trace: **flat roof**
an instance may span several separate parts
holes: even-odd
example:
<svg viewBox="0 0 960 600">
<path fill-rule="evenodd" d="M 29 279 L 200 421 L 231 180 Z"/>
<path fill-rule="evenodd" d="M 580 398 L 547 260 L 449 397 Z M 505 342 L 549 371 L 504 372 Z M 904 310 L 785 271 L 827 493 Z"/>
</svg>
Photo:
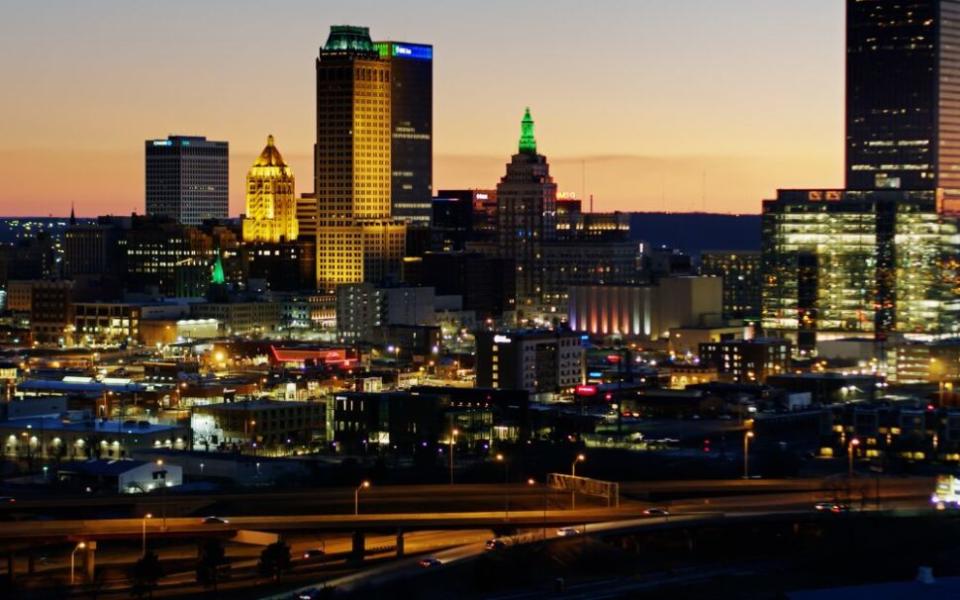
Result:
<svg viewBox="0 0 960 600">
<path fill-rule="evenodd" d="M 125 421 L 93 419 L 84 421 L 65 421 L 58 417 L 30 417 L 0 421 L 0 430 L 34 431 L 41 432 L 63 431 L 68 432 L 91 432 L 96 433 L 132 435 L 139 434 L 148 434 L 179 431 L 185 428 L 177 425 L 159 424 L 139 421 L 129 424 Z"/>
</svg>

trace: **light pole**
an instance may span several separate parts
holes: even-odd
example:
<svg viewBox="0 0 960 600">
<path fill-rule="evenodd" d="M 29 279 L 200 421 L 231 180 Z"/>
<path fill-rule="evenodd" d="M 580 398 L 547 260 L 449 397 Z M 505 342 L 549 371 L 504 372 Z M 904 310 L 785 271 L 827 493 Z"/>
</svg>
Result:
<svg viewBox="0 0 960 600">
<path fill-rule="evenodd" d="M 545 539 L 546 537 L 547 503 L 547 488 L 545 483 L 543 490 L 543 519 L 542 538 Z M 528 478 L 527 482 L 528 486 L 535 486 L 537 481 L 533 478 Z"/>
<path fill-rule="evenodd" d="M 576 510 L 576 505 L 575 501 L 576 497 L 576 484 L 575 480 L 576 476 L 576 467 L 579 462 L 583 462 L 586 458 L 582 453 L 577 455 L 572 464 L 571 469 L 571 477 L 573 478 L 571 482 L 572 487 L 571 498 L 571 510 Z"/>
<path fill-rule="evenodd" d="M 859 446 L 860 442 L 858 438 L 852 438 L 848 445 L 848 478 L 852 479 L 853 475 L 854 452 L 856 447 Z"/>
<path fill-rule="evenodd" d="M 160 479 L 161 492 L 162 524 L 162 531 L 166 533 L 167 527 L 166 487 L 166 479 L 167 471 L 163 469 L 164 462 L 163 459 L 157 459 L 156 464 L 159 470 L 154 472 L 154 477 Z"/>
<path fill-rule="evenodd" d="M 355 515 L 359 515 L 359 494 L 361 490 L 365 489 L 370 487 L 370 481 L 364 480 L 355 490 Z"/>
<path fill-rule="evenodd" d="M 495 458 L 497 462 L 502 462 L 504 466 L 505 477 L 504 482 L 505 484 L 504 488 L 505 492 L 505 520 L 509 521 L 509 498 L 510 500 L 509 491 L 509 463 L 506 458 L 502 453 L 497 453 Z"/>
<path fill-rule="evenodd" d="M 750 431 L 746 431 L 744 435 L 744 470 L 743 479 L 748 480 L 749 478 L 749 448 L 750 442 L 755 436 L 754 432 Z"/>
<path fill-rule="evenodd" d="M 145 556 L 146 554 L 146 532 L 147 520 L 152 518 L 152 513 L 146 513 L 142 520 L 142 555 Z"/>
<path fill-rule="evenodd" d="M 456 428 L 452 428 L 449 440 L 449 464 L 450 480 L 450 484 L 453 485 L 454 481 L 454 452 L 456 437 L 459 433 L 459 430 Z"/>
<path fill-rule="evenodd" d="M 78 550 L 82 550 L 86 548 L 86 543 L 80 541 L 71 553 L 70 560 L 70 582 L 72 586 L 75 580 L 75 555 Z"/>
</svg>

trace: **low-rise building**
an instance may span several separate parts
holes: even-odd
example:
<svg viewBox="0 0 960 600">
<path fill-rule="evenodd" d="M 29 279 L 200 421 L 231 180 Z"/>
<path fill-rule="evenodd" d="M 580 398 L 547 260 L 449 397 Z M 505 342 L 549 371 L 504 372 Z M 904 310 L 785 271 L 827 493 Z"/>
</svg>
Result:
<svg viewBox="0 0 960 600">
<path fill-rule="evenodd" d="M 716 368 L 721 376 L 738 383 L 764 383 L 768 376 L 786 372 L 790 365 L 792 346 L 790 341 L 778 339 L 754 339 L 752 340 L 735 340 L 701 344 L 699 354 L 701 364 Z"/>
<path fill-rule="evenodd" d="M 481 331 L 476 333 L 477 355 L 477 386 L 499 389 L 521 389 L 533 394 L 553 394 L 564 391 L 572 392 L 575 387 L 585 381 L 585 354 L 579 335 L 569 332 L 538 330 L 520 330 L 499 332 Z"/>
<path fill-rule="evenodd" d="M 191 420 L 194 437 L 194 450 L 235 449 L 250 453 L 263 453 L 267 455 L 284 455 L 292 453 L 299 449 L 311 448 L 325 441 L 326 414 L 325 403 L 319 402 L 262 400 L 255 400 L 209 404 L 195 407 Z"/>
<path fill-rule="evenodd" d="M 670 337 L 671 331 L 681 327 L 698 325 L 711 316 L 719 317 L 722 311 L 722 280 L 714 277 L 664 277 L 654 285 L 580 285 L 570 288 L 568 308 L 568 320 L 571 330 L 599 337 L 613 336 L 627 339 L 656 340 Z"/>
<path fill-rule="evenodd" d="M 210 302 L 193 304 L 191 308 L 192 315 L 196 319 L 215 319 L 223 325 L 223 335 L 238 335 L 261 334 L 273 331 L 280 324 L 280 304 L 275 302 L 257 302 L 240 301 L 236 302 Z"/>
<path fill-rule="evenodd" d="M 183 482 L 183 471 L 181 467 L 162 460 L 148 462 L 141 460 L 124 459 L 122 460 L 91 460 L 74 462 L 57 469 L 57 478 L 63 484 L 79 487 L 92 491 L 124 493 L 128 494 L 147 493 L 157 489 L 180 486 Z"/>
</svg>

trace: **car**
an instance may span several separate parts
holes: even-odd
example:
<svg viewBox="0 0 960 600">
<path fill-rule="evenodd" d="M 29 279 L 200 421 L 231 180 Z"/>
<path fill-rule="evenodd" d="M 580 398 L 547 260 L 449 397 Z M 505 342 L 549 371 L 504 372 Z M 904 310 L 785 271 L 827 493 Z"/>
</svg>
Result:
<svg viewBox="0 0 960 600">
<path fill-rule="evenodd" d="M 16 502 L 15 498 L 11 496 L 0 496 L 0 504 L 11 504 Z"/>
<path fill-rule="evenodd" d="M 215 516 L 207 516 L 202 519 L 202 524 L 227 524 L 230 522 L 226 519 Z"/>
<path fill-rule="evenodd" d="M 325 551 L 321 548 L 311 548 L 306 550 L 305 550 L 302 556 L 305 559 L 313 559 L 320 558 L 325 556 Z"/>
<path fill-rule="evenodd" d="M 323 588 L 308 588 L 308 589 L 295 593 L 293 597 L 294 600 L 317 600 L 321 598 L 323 594 Z"/>
<path fill-rule="evenodd" d="M 443 564 L 442 561 L 434 557 L 427 557 L 422 559 L 418 563 L 420 567 L 426 568 L 430 568 L 439 566 Z"/>
<path fill-rule="evenodd" d="M 578 535 L 582 532 L 579 528 L 571 527 L 564 527 L 557 530 L 556 535 L 562 537 L 569 537 Z"/>
<path fill-rule="evenodd" d="M 829 501 L 821 501 L 823 502 L 818 502 L 814 505 L 814 509 L 819 512 L 826 512 L 835 513 L 848 512 L 851 508 L 849 504 Z"/>
<path fill-rule="evenodd" d="M 666 508 L 658 507 L 652 507 L 644 510 L 643 514 L 647 516 L 668 516 L 669 512 Z"/>
<path fill-rule="evenodd" d="M 494 539 L 487 540 L 485 546 L 486 550 L 490 551 L 495 550 L 499 550 L 505 548 L 507 544 L 504 540 L 497 538 L 492 538 Z"/>
</svg>

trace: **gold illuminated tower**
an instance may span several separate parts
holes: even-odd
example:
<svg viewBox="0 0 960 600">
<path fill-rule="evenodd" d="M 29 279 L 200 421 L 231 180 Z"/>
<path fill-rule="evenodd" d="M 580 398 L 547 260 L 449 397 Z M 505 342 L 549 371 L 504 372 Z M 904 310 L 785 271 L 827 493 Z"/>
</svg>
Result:
<svg viewBox="0 0 960 600">
<path fill-rule="evenodd" d="M 297 239 L 298 233 L 294 176 L 292 170 L 285 162 L 274 144 L 274 139 L 271 134 L 267 140 L 267 145 L 247 173 L 246 204 L 246 216 L 243 220 L 243 239 L 248 242 L 276 243 L 282 241 L 293 241 Z"/>
<path fill-rule="evenodd" d="M 317 133 L 315 151 L 315 190 L 317 202 L 317 281 L 319 289 L 331 289 L 340 283 L 377 282 L 398 275 L 405 248 L 405 225 L 391 219 L 391 62 L 382 58 L 370 39 L 368 29 L 364 27 L 334 26 L 316 62 L 317 104 Z"/>
</svg>

